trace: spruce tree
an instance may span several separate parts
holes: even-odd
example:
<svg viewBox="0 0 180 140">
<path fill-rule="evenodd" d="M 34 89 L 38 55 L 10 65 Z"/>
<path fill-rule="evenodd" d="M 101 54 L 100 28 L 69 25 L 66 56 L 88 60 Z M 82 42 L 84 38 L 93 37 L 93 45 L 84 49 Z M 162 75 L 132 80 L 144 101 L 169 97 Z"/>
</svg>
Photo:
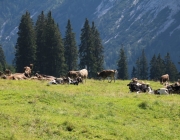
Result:
<svg viewBox="0 0 180 140">
<path fill-rule="evenodd" d="M 91 31 L 92 35 L 92 39 L 93 45 L 92 52 L 93 50 L 92 55 L 92 59 L 91 57 L 92 63 L 91 62 L 92 72 L 92 77 L 96 77 L 97 73 L 98 72 L 103 70 L 104 68 L 103 69 L 104 61 L 104 47 L 103 47 L 99 32 L 98 31 L 93 21 L 92 24 Z"/>
<path fill-rule="evenodd" d="M 148 65 L 144 50 L 142 50 L 142 54 L 140 58 L 140 79 L 144 80 L 147 79 L 148 79 Z"/>
<path fill-rule="evenodd" d="M 35 59 L 36 45 L 35 38 L 35 34 L 33 26 L 33 22 L 30 16 L 30 14 L 31 13 L 27 12 L 23 15 L 22 14 L 21 20 L 19 26 L 19 30 L 17 34 L 18 34 L 17 42 L 15 48 L 16 49 L 15 56 L 15 61 L 16 71 L 19 72 L 23 72 L 25 66 L 29 66 L 29 64 L 34 63 L 36 58 Z"/>
<path fill-rule="evenodd" d="M 123 79 L 123 80 L 128 79 L 128 71 L 127 64 L 127 60 L 124 50 L 123 46 L 122 48 L 120 48 L 119 58 L 117 66 L 118 68 L 118 78 Z"/>
<path fill-rule="evenodd" d="M 137 76 L 136 68 L 133 66 L 131 74 L 131 78 L 136 78 Z"/>
<path fill-rule="evenodd" d="M 141 78 L 141 74 L 140 71 L 141 73 L 141 69 L 140 66 L 141 68 L 140 62 L 140 58 L 138 57 L 135 64 L 137 65 L 135 66 L 136 72 L 136 78 L 140 79 Z"/>
<path fill-rule="evenodd" d="M 77 70 L 78 68 L 77 62 L 78 60 L 78 52 L 75 39 L 75 33 L 72 32 L 73 29 L 72 29 L 70 20 L 69 19 L 66 27 L 66 29 L 64 41 L 65 55 L 65 60 L 67 67 L 67 69 L 68 71 L 73 70 Z"/>
<path fill-rule="evenodd" d="M 156 67 L 155 65 L 156 69 L 156 79 L 159 79 L 162 75 L 166 74 L 165 71 L 165 69 L 164 60 L 162 59 L 160 54 L 158 54 L 156 62 Z"/>
<path fill-rule="evenodd" d="M 150 63 L 150 75 L 149 76 L 151 80 L 157 80 L 156 69 L 156 62 L 157 60 L 156 55 L 154 55 L 151 60 Z"/>
<path fill-rule="evenodd" d="M 86 19 L 83 27 L 81 30 L 81 34 L 80 41 L 81 41 L 79 47 L 79 57 L 80 61 L 79 66 L 80 69 L 83 69 L 87 67 L 88 72 L 88 74 L 89 72 L 88 77 L 91 77 L 92 75 L 92 71 L 93 69 L 92 64 L 94 59 L 93 54 L 94 51 L 92 50 L 94 49 L 93 46 L 93 42 L 92 38 L 91 27 L 90 27 L 88 19 Z"/>
<path fill-rule="evenodd" d="M 45 39 L 45 32 L 46 22 L 46 18 L 43 11 L 42 11 L 40 15 L 38 16 L 35 27 L 36 37 L 36 43 L 37 47 L 36 52 L 36 62 L 34 67 L 35 71 L 42 73 L 46 73 L 45 72 L 47 65 L 45 59 L 46 55 L 45 54 L 46 51 L 44 50 L 46 49 L 45 46 L 46 46 L 45 43 L 46 42 Z"/>
<path fill-rule="evenodd" d="M 63 40 L 62 39 L 58 25 L 54 23 L 56 22 L 54 20 L 52 17 L 51 12 L 52 11 L 48 12 L 46 20 L 45 35 L 45 39 L 44 54 L 42 54 L 46 56 L 44 61 L 46 62 L 44 63 L 46 68 L 45 71 L 46 74 L 57 76 L 61 76 L 66 74 L 67 68 L 65 63 L 64 50 Z"/>
<path fill-rule="evenodd" d="M 176 81 L 177 80 L 178 72 L 178 71 L 175 65 L 171 60 L 170 55 L 168 52 L 164 59 L 165 73 L 169 74 L 170 80 L 172 81 Z"/>
<path fill-rule="evenodd" d="M 6 66 L 6 62 L 4 52 L 1 45 L 0 46 L 0 71 L 4 71 Z"/>
</svg>

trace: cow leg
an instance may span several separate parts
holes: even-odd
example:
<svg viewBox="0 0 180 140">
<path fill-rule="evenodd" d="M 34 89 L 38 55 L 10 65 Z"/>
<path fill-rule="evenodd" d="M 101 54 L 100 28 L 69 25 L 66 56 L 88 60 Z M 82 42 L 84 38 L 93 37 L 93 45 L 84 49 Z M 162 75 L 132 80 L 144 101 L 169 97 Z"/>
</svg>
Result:
<svg viewBox="0 0 180 140">
<path fill-rule="evenodd" d="M 110 84 L 112 81 L 112 77 L 111 76 L 111 81 L 109 81 Z"/>
</svg>

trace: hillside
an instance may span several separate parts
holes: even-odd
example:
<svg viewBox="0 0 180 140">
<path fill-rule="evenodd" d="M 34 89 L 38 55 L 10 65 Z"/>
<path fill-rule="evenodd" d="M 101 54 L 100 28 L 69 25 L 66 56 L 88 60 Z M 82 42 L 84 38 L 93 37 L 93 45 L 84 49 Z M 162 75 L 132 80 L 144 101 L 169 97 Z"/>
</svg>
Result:
<svg viewBox="0 0 180 140">
<path fill-rule="evenodd" d="M 128 93 L 129 90 L 127 84 L 131 81 L 125 80 L 116 80 L 116 82 L 109 83 L 107 81 L 92 80 L 88 79 L 86 84 L 72 85 L 53 85 L 47 86 L 47 81 L 29 80 L 8 80 L 0 79 L 0 123 L 1 121 L 0 130 L 0 140 L 7 140 L 56 140 L 62 139 L 71 140 L 86 140 L 90 139 L 103 140 L 123 140 L 127 139 L 140 140 L 140 139 L 147 140 L 151 139 L 156 140 L 171 140 L 180 139 L 179 129 L 180 131 L 180 99 L 178 94 L 171 95 L 157 95 L 145 93 L 140 94 L 132 93 Z M 159 82 L 150 81 L 146 81 L 155 89 L 162 87 Z"/>
<path fill-rule="evenodd" d="M 62 35 L 64 34 L 67 21 L 69 18 L 72 24 L 73 30 L 76 34 L 77 43 L 79 43 L 79 38 L 82 26 L 86 18 L 88 18 L 90 22 L 94 21 L 100 33 L 105 49 L 105 68 L 116 68 L 116 63 L 119 51 L 122 44 L 125 48 L 128 59 L 129 69 L 134 65 L 135 61 L 144 48 L 148 60 L 150 60 L 154 54 L 161 54 L 163 58 L 168 51 L 170 54 L 171 58 L 179 69 L 178 61 L 180 61 L 179 55 L 180 53 L 179 47 L 180 41 L 180 18 L 179 20 L 180 12 L 180 1 L 174 0 L 165 0 L 161 1 L 151 0 L 131 0 L 127 1 L 121 0 L 78 0 L 74 1 L 70 0 L 55 0 L 57 1 L 49 0 L 44 2 L 43 0 L 35 1 L 36 0 L 22 2 L 22 0 L 12 1 L 13 2 L 5 1 L 0 1 L 0 42 L 3 46 L 8 63 L 11 63 L 14 56 L 14 46 L 16 42 L 17 36 L 16 34 L 21 16 L 28 10 L 31 14 L 35 22 L 36 18 L 42 10 L 46 12 L 51 10 L 55 21 L 59 24 Z"/>
</svg>

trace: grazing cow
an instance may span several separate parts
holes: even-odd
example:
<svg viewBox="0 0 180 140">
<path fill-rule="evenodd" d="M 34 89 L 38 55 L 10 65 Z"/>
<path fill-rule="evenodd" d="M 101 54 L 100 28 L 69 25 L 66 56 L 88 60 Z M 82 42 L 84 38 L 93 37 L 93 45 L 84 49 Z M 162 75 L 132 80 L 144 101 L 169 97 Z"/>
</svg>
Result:
<svg viewBox="0 0 180 140">
<path fill-rule="evenodd" d="M 166 88 L 161 88 L 156 90 L 155 89 L 154 94 L 164 95 L 168 95 L 169 94 L 169 90 Z"/>
<path fill-rule="evenodd" d="M 167 74 L 163 75 L 159 78 L 161 84 L 163 84 L 169 81 L 169 75 Z"/>
<path fill-rule="evenodd" d="M 83 70 L 79 70 L 79 75 L 78 76 L 82 78 L 82 81 L 83 83 L 85 79 L 85 83 L 86 82 L 88 75 L 88 71 L 85 69 L 81 69 Z"/>
<path fill-rule="evenodd" d="M 111 82 L 114 78 L 114 83 L 115 81 L 115 72 L 116 74 L 117 70 L 104 70 L 102 71 L 97 73 L 97 77 L 101 77 L 103 80 L 103 82 L 106 78 L 110 77 L 111 79 L 111 81 L 108 80 L 108 82 Z"/>
<path fill-rule="evenodd" d="M 137 92 L 138 93 L 143 92 L 146 93 L 144 92 L 152 93 L 153 92 L 151 86 L 150 88 L 149 84 L 143 84 L 136 82 L 131 82 L 128 84 L 126 85 L 129 86 L 130 92 Z"/>
</svg>

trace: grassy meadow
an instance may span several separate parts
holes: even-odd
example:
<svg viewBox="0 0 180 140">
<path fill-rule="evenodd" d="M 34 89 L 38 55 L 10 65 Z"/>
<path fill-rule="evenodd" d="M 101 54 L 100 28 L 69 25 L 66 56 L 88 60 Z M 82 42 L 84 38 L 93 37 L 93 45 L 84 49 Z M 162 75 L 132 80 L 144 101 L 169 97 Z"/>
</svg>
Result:
<svg viewBox="0 0 180 140">
<path fill-rule="evenodd" d="M 14 80 L 6 80 L 0 79 L 0 140 L 85 140 L 89 139 L 102 140 L 180 140 L 180 95 L 156 95 L 145 93 L 138 94 L 134 93 L 128 93 L 129 91 L 127 84 L 131 81 L 127 80 L 124 81 L 120 80 L 116 80 L 116 82 L 109 83 L 105 81 L 94 80 L 88 79 L 86 84 L 72 85 L 53 85 L 47 86 L 47 81 L 25 80 L 16 81 Z M 163 86 L 159 82 L 145 81 L 149 83 L 153 89 L 157 89 Z"/>
</svg>

